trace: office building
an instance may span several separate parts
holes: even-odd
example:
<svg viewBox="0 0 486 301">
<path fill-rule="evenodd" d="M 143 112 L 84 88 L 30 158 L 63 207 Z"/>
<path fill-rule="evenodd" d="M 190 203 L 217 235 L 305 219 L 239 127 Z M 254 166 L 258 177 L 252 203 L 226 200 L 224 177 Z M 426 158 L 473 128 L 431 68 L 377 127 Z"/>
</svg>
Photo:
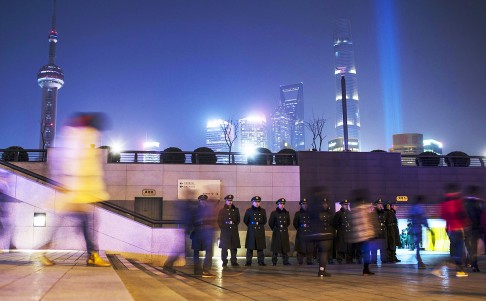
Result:
<svg viewBox="0 0 486 301">
<path fill-rule="evenodd" d="M 227 121 L 220 119 L 212 119 L 207 121 L 206 130 L 206 146 L 216 152 L 228 152 L 229 150 L 228 144 L 225 138 L 225 133 L 223 129 L 224 126 L 230 126 L 230 133 L 229 139 L 230 137 L 233 141 L 235 134 L 233 125 L 229 125 Z"/>
<path fill-rule="evenodd" d="M 293 148 L 292 141 L 292 121 L 290 117 L 286 113 L 283 106 L 279 105 L 271 117 L 271 132 L 270 130 L 271 137 L 271 141 L 270 143 L 272 152 L 277 152 L 285 148 Z"/>
<path fill-rule="evenodd" d="M 160 161 L 160 154 L 158 153 L 144 153 L 142 157 L 142 162 L 149 163 L 159 163 Z M 160 150 L 160 143 L 155 141 L 147 141 L 143 143 L 143 150 L 146 151 L 155 152 L 159 152 Z"/>
<path fill-rule="evenodd" d="M 334 139 L 328 141 L 328 150 L 333 151 L 345 151 L 344 138 L 340 137 L 342 138 L 338 138 Z M 357 139 L 351 139 L 353 138 L 349 139 L 348 140 L 348 150 L 351 151 L 358 152 L 359 150 L 359 143 Z"/>
<path fill-rule="evenodd" d="M 423 140 L 423 146 L 424 152 L 432 152 L 438 155 L 442 155 L 443 153 L 443 144 L 440 142 L 433 139 L 425 139 L 427 140 Z"/>
<path fill-rule="evenodd" d="M 305 150 L 305 136 L 304 113 L 304 104 L 303 83 L 298 83 L 296 84 L 286 85 L 280 87 L 280 104 L 278 109 L 284 112 L 290 120 L 290 143 L 292 148 L 298 151 Z M 280 133 L 279 136 L 286 136 L 286 133 Z"/>
<path fill-rule="evenodd" d="M 253 116 L 245 118 L 239 120 L 239 151 L 244 152 L 249 152 L 257 148 L 262 147 L 267 148 L 267 135 L 266 120 L 265 116 Z"/>
</svg>

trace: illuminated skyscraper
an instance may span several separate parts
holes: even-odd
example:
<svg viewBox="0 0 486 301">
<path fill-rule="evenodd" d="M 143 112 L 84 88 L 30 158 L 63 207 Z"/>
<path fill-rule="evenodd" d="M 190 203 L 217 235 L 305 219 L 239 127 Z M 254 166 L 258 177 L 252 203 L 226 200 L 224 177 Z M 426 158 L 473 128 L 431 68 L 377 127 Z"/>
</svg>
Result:
<svg viewBox="0 0 486 301">
<path fill-rule="evenodd" d="M 160 143 L 155 141 L 147 141 L 143 143 L 143 150 L 146 151 L 156 151 L 156 152 L 160 151 Z M 159 163 L 160 161 L 160 155 L 158 154 L 145 153 L 144 155 L 143 153 L 142 161 L 146 163 Z"/>
<path fill-rule="evenodd" d="M 244 152 L 260 147 L 267 147 L 266 122 L 266 118 L 263 116 L 259 117 L 250 117 L 244 118 L 239 120 L 239 139 L 240 143 L 239 146 L 239 150 Z"/>
<path fill-rule="evenodd" d="M 350 20 L 345 19 L 340 19 L 335 22 L 334 33 L 335 74 L 336 86 L 336 139 L 329 141 L 329 151 L 337 151 L 330 146 L 343 144 L 338 142 L 344 138 L 342 99 L 341 76 L 344 75 L 346 83 L 346 97 L 347 113 L 348 135 L 349 140 L 358 143 L 357 147 L 352 150 L 360 150 L 360 125 L 359 102 L 356 75 L 356 70 L 351 32 Z"/>
<path fill-rule="evenodd" d="M 442 155 L 443 153 L 443 145 L 441 142 L 431 139 L 425 139 L 427 140 L 423 140 L 423 144 L 424 152 L 432 152 L 437 154 L 438 155 Z"/>
<path fill-rule="evenodd" d="M 301 150 L 305 150 L 305 140 L 304 109 L 303 83 L 298 83 L 296 84 L 288 85 L 280 87 L 280 105 L 285 113 L 290 119 L 290 129 L 291 147 L 297 151 Z"/>
<path fill-rule="evenodd" d="M 279 105 L 274 113 L 271 117 L 271 141 L 271 152 L 277 152 L 285 148 L 292 148 L 292 139 L 291 141 L 292 133 L 292 121 L 290 117 L 286 113 L 283 106 Z"/>
<path fill-rule="evenodd" d="M 220 119 L 207 120 L 206 135 L 206 146 L 216 152 L 228 152 L 229 148 L 227 143 L 225 139 L 225 134 L 222 128 L 223 125 L 228 125 L 227 121 Z M 234 130 L 231 129 L 230 138 L 234 138 Z"/>
<path fill-rule="evenodd" d="M 40 68 L 37 77 L 38 85 L 42 88 L 42 97 L 41 118 L 40 131 L 41 135 L 40 140 L 40 148 L 45 149 L 53 145 L 56 133 L 57 101 L 58 90 L 64 85 L 64 75 L 62 69 L 55 64 L 55 60 L 56 44 L 58 40 L 58 35 L 56 29 L 56 0 L 53 0 L 53 6 L 52 27 L 48 36 L 49 46 L 49 63 Z"/>
</svg>

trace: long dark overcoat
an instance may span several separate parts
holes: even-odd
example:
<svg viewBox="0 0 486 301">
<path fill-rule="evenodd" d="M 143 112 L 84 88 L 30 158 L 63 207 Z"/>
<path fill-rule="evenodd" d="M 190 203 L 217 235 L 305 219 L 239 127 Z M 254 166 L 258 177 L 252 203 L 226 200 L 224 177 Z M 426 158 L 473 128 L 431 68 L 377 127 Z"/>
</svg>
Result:
<svg viewBox="0 0 486 301">
<path fill-rule="evenodd" d="M 351 234 L 352 229 L 351 224 L 351 215 L 349 210 L 345 210 L 341 208 L 342 209 L 335 213 L 333 221 L 334 228 L 337 230 L 337 233 L 335 241 L 336 245 L 336 252 L 346 252 L 348 248 L 348 241 Z"/>
<path fill-rule="evenodd" d="M 290 246 L 288 228 L 291 223 L 289 211 L 277 208 L 276 210 L 271 212 L 270 217 L 268 222 L 271 229 L 273 233 L 272 234 L 271 251 L 277 253 L 283 252 L 285 253 L 290 251 Z"/>
<path fill-rule="evenodd" d="M 240 222 L 240 216 L 239 209 L 233 205 L 229 206 L 224 204 L 224 207 L 219 211 L 218 216 L 218 224 L 221 231 L 220 236 L 219 247 L 223 249 L 235 249 L 241 247 L 239 234 L 238 230 L 238 226 Z"/>
<path fill-rule="evenodd" d="M 395 210 L 391 209 L 386 211 L 386 215 L 385 220 L 387 231 L 387 240 L 388 248 L 391 250 L 395 250 L 396 248 L 401 246 L 400 235 L 398 225 L 398 221 L 397 219 Z"/>
<path fill-rule="evenodd" d="M 252 250 L 262 250 L 266 248 L 265 231 L 264 225 L 267 223 L 266 210 L 260 207 L 256 207 L 252 206 L 252 207 L 246 210 L 244 217 L 244 222 L 248 227 L 245 245 L 246 248 Z"/>
<path fill-rule="evenodd" d="M 295 241 L 295 251 L 304 253 L 313 252 L 314 248 L 314 243 L 306 237 L 310 234 L 311 224 L 309 210 L 301 209 L 295 213 L 293 221 L 293 225 L 297 231 Z"/>
</svg>

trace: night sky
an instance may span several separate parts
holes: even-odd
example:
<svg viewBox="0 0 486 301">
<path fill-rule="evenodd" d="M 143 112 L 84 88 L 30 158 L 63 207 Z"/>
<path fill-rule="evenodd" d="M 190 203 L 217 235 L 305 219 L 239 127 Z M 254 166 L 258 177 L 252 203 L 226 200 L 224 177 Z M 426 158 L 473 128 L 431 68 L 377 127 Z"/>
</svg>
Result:
<svg viewBox="0 0 486 301">
<path fill-rule="evenodd" d="M 326 118 L 325 141 L 335 138 L 335 93 L 333 35 L 333 23 L 336 18 L 348 18 L 351 22 L 356 64 L 361 116 L 361 143 L 363 151 L 391 148 L 391 133 L 417 133 L 444 142 L 444 153 L 459 150 L 472 155 L 486 155 L 486 98 L 486 0 L 361 0 L 357 1 L 301 0 L 290 1 L 274 0 L 194 0 L 190 1 L 134 0 L 57 0 L 57 30 L 59 34 L 56 62 L 64 70 L 65 84 L 58 95 L 58 127 L 66 117 L 77 111 L 104 111 L 112 118 L 113 129 L 106 133 L 103 144 L 110 145 L 116 140 L 124 141 L 125 149 L 140 150 L 145 139 L 160 141 L 162 150 L 173 145 L 189 152 L 205 144 L 205 125 L 208 118 L 244 117 L 261 112 L 269 117 L 279 100 L 279 86 L 303 81 L 306 121 L 314 114 Z M 52 0 L 0 0 L 0 80 L 2 109 L 0 113 L 0 148 L 16 145 L 26 148 L 38 148 L 40 129 L 41 92 L 36 80 L 37 71 L 48 62 L 48 35 L 51 26 Z M 310 135 L 306 136 L 306 148 L 310 147 Z M 396 114 L 385 118 L 390 109 Z"/>
</svg>

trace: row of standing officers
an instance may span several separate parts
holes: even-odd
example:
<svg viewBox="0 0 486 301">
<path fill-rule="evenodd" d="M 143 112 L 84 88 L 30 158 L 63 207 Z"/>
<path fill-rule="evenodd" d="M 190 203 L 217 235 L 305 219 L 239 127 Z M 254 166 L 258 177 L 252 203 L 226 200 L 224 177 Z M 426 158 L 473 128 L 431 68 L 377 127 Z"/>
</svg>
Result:
<svg viewBox="0 0 486 301">
<path fill-rule="evenodd" d="M 353 257 L 365 262 L 364 275 L 371 275 L 367 264 L 376 262 L 376 250 L 380 249 L 382 262 L 397 262 L 395 250 L 400 241 L 399 237 L 396 217 L 394 213 L 393 204 L 389 204 L 389 210 L 385 211 L 381 200 L 376 201 L 374 207 L 369 211 L 376 211 L 377 230 L 374 236 L 377 243 L 363 253 L 358 245 L 351 242 L 350 237 L 354 231 L 360 231 L 352 228 L 351 213 L 348 200 L 341 202 L 341 208 L 336 214 L 332 213 L 329 202 L 324 198 L 313 197 L 309 200 L 303 199 L 299 202 L 300 208 L 291 220 L 289 212 L 285 208 L 286 201 L 283 197 L 276 201 L 277 207 L 267 220 L 266 210 L 260 206 L 262 199 L 258 196 L 254 196 L 251 200 L 252 206 L 245 211 L 243 222 L 247 227 L 245 246 L 247 250 L 245 266 L 251 266 L 254 251 L 256 251 L 258 265 L 265 267 L 264 252 L 266 248 L 265 227 L 267 222 L 272 231 L 272 236 L 270 249 L 272 254 L 272 264 L 276 265 L 280 255 L 284 265 L 290 265 L 288 253 L 290 251 L 289 228 L 292 224 L 297 230 L 295 244 L 298 263 L 303 264 L 305 258 L 307 264 L 312 264 L 313 257 L 317 256 L 319 264 L 318 276 L 330 276 L 326 271 L 326 265 L 332 256 L 335 247 L 338 262 L 352 263 Z M 212 262 L 212 250 L 215 226 L 215 207 L 208 203 L 208 198 L 205 194 L 198 197 L 198 207 L 193 211 L 189 225 L 194 253 L 194 264 L 195 274 L 205 277 L 214 277 L 210 272 Z M 236 256 L 237 249 L 241 247 L 238 226 L 241 221 L 239 209 L 233 205 L 234 195 L 228 195 L 224 197 L 225 203 L 217 214 L 217 224 L 221 230 L 219 244 L 223 266 L 239 266 Z M 203 267 L 199 264 L 199 251 L 206 251 Z M 231 256 L 228 261 L 228 250 Z"/>
</svg>

